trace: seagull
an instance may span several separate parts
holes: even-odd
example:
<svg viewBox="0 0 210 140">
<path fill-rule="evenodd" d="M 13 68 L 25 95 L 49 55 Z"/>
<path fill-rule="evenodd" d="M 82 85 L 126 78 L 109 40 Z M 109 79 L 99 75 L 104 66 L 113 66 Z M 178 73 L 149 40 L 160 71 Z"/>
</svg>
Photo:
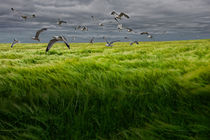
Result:
<svg viewBox="0 0 210 140">
<path fill-rule="evenodd" d="M 123 12 L 122 12 L 119 14 L 114 11 L 110 14 L 113 15 L 115 15 L 115 18 L 119 19 L 123 18 L 121 17 L 123 16 L 127 18 L 129 18 L 129 16 Z"/>
<path fill-rule="evenodd" d="M 126 28 L 128 32 L 132 32 L 133 30 L 134 29 L 128 28 Z"/>
<path fill-rule="evenodd" d="M 21 17 L 26 21 L 28 17 L 29 16 L 22 15 Z"/>
<path fill-rule="evenodd" d="M 63 36 L 54 36 L 53 39 L 52 38 L 48 44 L 47 49 L 46 47 L 46 52 L 48 52 L 55 42 L 56 43 L 58 41 L 64 41 L 64 42 L 69 49 L 70 49 L 70 47 L 68 43 L 67 44 L 67 39 Z"/>
<path fill-rule="evenodd" d="M 61 20 L 59 18 L 57 23 L 60 27 L 62 25 L 60 24 L 66 23 L 68 22 Z"/>
<path fill-rule="evenodd" d="M 88 31 L 88 27 L 84 26 L 82 26 L 81 29 L 81 31 Z"/>
<path fill-rule="evenodd" d="M 30 17 L 35 18 L 36 18 L 36 15 L 34 14 Z"/>
<path fill-rule="evenodd" d="M 104 24 L 102 23 L 97 24 L 100 26 L 104 26 Z"/>
<path fill-rule="evenodd" d="M 90 41 L 89 43 L 93 44 L 94 42 L 94 38 L 95 40 L 94 36 Z"/>
<path fill-rule="evenodd" d="M 35 37 L 32 37 L 33 40 L 36 40 L 40 42 L 39 36 L 41 32 L 42 34 L 42 32 L 47 30 L 47 28 L 43 28 L 39 30 L 36 32 L 36 33 Z"/>
<path fill-rule="evenodd" d="M 122 24 L 118 24 L 117 27 L 119 31 L 122 30 L 123 30 L 123 25 Z"/>
<path fill-rule="evenodd" d="M 113 45 L 112 44 L 116 42 L 119 42 L 121 40 L 111 41 L 113 42 L 108 42 L 104 36 L 103 38 L 107 44 L 105 45 L 108 47 L 112 47 Z"/>
<path fill-rule="evenodd" d="M 131 46 L 134 44 L 139 44 L 139 42 L 138 41 L 134 41 L 130 43 L 130 47 Z"/>
<path fill-rule="evenodd" d="M 34 13 L 32 16 L 28 16 L 24 15 L 21 16 L 25 21 L 29 18 L 35 18 L 36 16 Z"/>
<path fill-rule="evenodd" d="M 149 33 L 147 32 L 143 32 L 139 34 L 143 35 L 149 35 Z"/>
<path fill-rule="evenodd" d="M 127 18 L 128 20 L 129 18 L 129 16 L 123 12 L 122 12 L 119 14 L 114 11 L 110 13 L 112 14 L 110 15 L 114 15 L 115 16 L 115 20 L 118 21 L 118 19 L 121 20 L 123 16 Z"/>
<path fill-rule="evenodd" d="M 13 47 L 16 43 L 19 43 L 19 41 L 14 38 L 14 40 L 11 46 L 12 49 Z"/>
<path fill-rule="evenodd" d="M 149 34 L 147 37 L 149 38 L 153 38 L 153 36 Z"/>
</svg>

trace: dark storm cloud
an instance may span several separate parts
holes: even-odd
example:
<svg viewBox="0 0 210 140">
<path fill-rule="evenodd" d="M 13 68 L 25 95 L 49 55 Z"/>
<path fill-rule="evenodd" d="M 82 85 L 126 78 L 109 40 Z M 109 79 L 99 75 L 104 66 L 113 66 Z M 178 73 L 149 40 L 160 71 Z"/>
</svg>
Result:
<svg viewBox="0 0 210 140">
<path fill-rule="evenodd" d="M 118 32 L 117 30 L 115 31 L 116 25 L 109 22 L 114 20 L 110 15 L 110 12 L 113 10 L 126 12 L 131 16 L 130 20 L 124 20 L 122 21 L 125 26 L 133 28 L 138 32 L 143 31 L 147 31 L 155 33 L 160 33 L 167 30 L 170 33 L 191 32 L 195 32 L 206 33 L 210 32 L 209 26 L 210 24 L 210 15 L 209 17 L 210 9 L 210 0 L 0 0 L 0 30 L 4 30 L 8 29 L 19 30 L 21 27 L 23 31 L 27 31 L 31 28 L 33 30 L 42 27 L 49 27 L 55 30 L 56 22 L 59 18 L 68 22 L 68 24 L 62 26 L 64 27 L 57 30 L 73 30 L 73 26 L 77 24 L 89 25 L 94 31 L 94 26 L 90 26 L 94 23 L 91 22 L 90 16 L 93 15 L 100 19 L 105 23 L 109 23 L 103 28 L 107 31 L 113 31 Z M 10 9 L 13 7 L 23 14 L 30 15 L 35 13 L 37 16 L 37 18 L 29 20 L 25 22 L 21 18 L 17 16 L 13 16 Z M 125 34 L 127 32 L 122 32 Z"/>
</svg>

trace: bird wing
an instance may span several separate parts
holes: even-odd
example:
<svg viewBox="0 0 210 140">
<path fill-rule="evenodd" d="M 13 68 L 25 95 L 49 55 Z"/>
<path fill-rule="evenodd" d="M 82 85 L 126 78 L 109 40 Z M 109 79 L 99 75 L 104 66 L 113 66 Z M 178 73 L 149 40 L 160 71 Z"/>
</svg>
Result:
<svg viewBox="0 0 210 140">
<path fill-rule="evenodd" d="M 113 12 L 112 10 L 111 15 L 117 15 L 117 14 L 114 10 Z"/>
<path fill-rule="evenodd" d="M 67 47 L 70 49 L 70 47 L 67 41 L 67 40 L 63 35 L 62 38 Z"/>
<path fill-rule="evenodd" d="M 122 12 L 119 14 L 119 17 L 126 16 L 124 17 L 128 18 L 130 17 L 126 14 Z"/>
<path fill-rule="evenodd" d="M 127 32 L 132 32 L 134 30 L 130 28 L 125 28 L 129 31 Z"/>
<path fill-rule="evenodd" d="M 65 41 L 64 42 L 68 48 L 69 49 L 70 49 L 70 45 Z"/>
<path fill-rule="evenodd" d="M 36 33 L 35 37 L 38 38 L 41 32 L 48 30 L 46 29 L 48 28 L 43 28 L 39 30 L 36 32 Z"/>
<path fill-rule="evenodd" d="M 116 42 L 119 42 L 121 40 L 118 40 L 110 42 L 110 45 Z"/>
<path fill-rule="evenodd" d="M 48 44 L 47 49 L 46 47 L 46 51 L 47 53 L 56 41 L 57 43 L 57 40 L 55 38 L 51 40 L 50 41 Z"/>
<path fill-rule="evenodd" d="M 118 24 L 120 24 L 119 20 L 117 18 L 113 18 L 115 19 L 115 22 L 116 20 Z"/>
<path fill-rule="evenodd" d="M 12 49 L 15 44 L 16 44 L 14 40 L 11 46 Z"/>
</svg>

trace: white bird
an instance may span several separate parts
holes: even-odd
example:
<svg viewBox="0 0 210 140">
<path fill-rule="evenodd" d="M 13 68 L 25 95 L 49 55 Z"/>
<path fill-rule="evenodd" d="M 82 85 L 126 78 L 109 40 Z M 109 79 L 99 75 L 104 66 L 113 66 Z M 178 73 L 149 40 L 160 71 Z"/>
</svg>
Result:
<svg viewBox="0 0 210 140">
<path fill-rule="evenodd" d="M 110 12 L 112 13 L 110 14 L 115 16 L 115 20 L 118 21 L 118 19 L 121 20 L 123 16 L 124 18 L 125 16 L 128 20 L 129 18 L 129 16 L 123 12 L 122 11 L 119 15 L 117 12 L 113 11 L 114 12 Z"/>
<path fill-rule="evenodd" d="M 46 29 L 48 28 L 43 28 L 39 30 L 36 32 L 36 33 L 35 37 L 32 37 L 33 40 L 36 40 L 40 42 L 39 36 L 41 32 L 48 30 Z"/>
<path fill-rule="evenodd" d="M 19 41 L 15 39 L 14 39 L 12 44 L 11 47 L 12 49 L 13 47 L 16 43 L 19 43 Z"/>
<path fill-rule="evenodd" d="M 122 24 L 118 24 L 117 27 L 119 31 L 122 30 L 123 30 L 123 25 Z"/>
<path fill-rule="evenodd" d="M 60 27 L 63 23 L 67 23 L 68 22 L 58 19 L 57 23 Z"/>
<path fill-rule="evenodd" d="M 107 44 L 105 45 L 108 47 L 112 47 L 113 45 L 112 44 L 116 42 L 119 42 L 120 40 L 113 41 L 111 42 L 107 41 L 105 37 L 103 37 L 103 38 Z"/>
<path fill-rule="evenodd" d="M 131 45 L 136 44 L 140 44 L 139 43 L 138 41 L 134 41 L 129 44 Z"/>
<path fill-rule="evenodd" d="M 21 18 L 22 18 L 26 21 L 28 18 L 28 16 L 22 15 Z"/>
<path fill-rule="evenodd" d="M 128 28 L 126 28 L 128 32 L 132 32 L 133 30 L 134 29 Z"/>
<path fill-rule="evenodd" d="M 88 27 L 84 26 L 82 26 L 81 29 L 81 31 L 88 31 Z"/>
<path fill-rule="evenodd" d="M 46 52 L 48 52 L 55 42 L 56 43 L 58 41 L 64 41 L 64 42 L 69 49 L 70 49 L 70 47 L 68 43 L 66 38 L 63 36 L 54 36 L 52 40 L 50 40 L 50 43 L 49 41 L 48 45 L 46 49 Z"/>
<path fill-rule="evenodd" d="M 35 18 L 36 17 L 34 13 L 33 15 L 29 16 L 23 15 L 20 17 L 23 18 L 25 21 L 29 18 Z"/>
<path fill-rule="evenodd" d="M 153 36 L 149 34 L 147 37 L 149 38 L 153 38 Z"/>
<path fill-rule="evenodd" d="M 100 26 L 104 26 L 104 24 L 102 23 L 97 24 Z"/>
<path fill-rule="evenodd" d="M 147 32 L 143 32 L 139 34 L 143 35 L 149 35 L 149 33 Z"/>
</svg>

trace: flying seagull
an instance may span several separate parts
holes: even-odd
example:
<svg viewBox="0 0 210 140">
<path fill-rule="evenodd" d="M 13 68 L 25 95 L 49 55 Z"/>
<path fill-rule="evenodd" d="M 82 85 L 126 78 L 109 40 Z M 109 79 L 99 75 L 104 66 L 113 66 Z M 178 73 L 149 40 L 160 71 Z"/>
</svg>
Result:
<svg viewBox="0 0 210 140">
<path fill-rule="evenodd" d="M 88 27 L 84 26 L 82 26 L 81 29 L 81 31 L 88 31 Z"/>
<path fill-rule="evenodd" d="M 35 18 L 36 18 L 36 15 L 34 14 L 30 17 Z"/>
<path fill-rule="evenodd" d="M 128 32 L 132 32 L 133 30 L 134 29 L 128 28 L 126 28 Z"/>
<path fill-rule="evenodd" d="M 40 42 L 39 36 L 41 32 L 42 34 L 42 32 L 47 30 L 47 28 L 43 28 L 39 30 L 36 32 L 36 33 L 35 37 L 32 37 L 33 40 L 36 40 Z"/>
<path fill-rule="evenodd" d="M 118 24 L 117 27 L 119 31 L 122 30 L 123 30 L 123 25 L 122 24 Z"/>
<path fill-rule="evenodd" d="M 115 20 L 118 21 L 118 19 L 121 20 L 123 16 L 127 18 L 128 20 L 129 18 L 129 16 L 123 12 L 122 11 L 119 15 L 117 12 L 113 11 L 112 13 L 111 11 L 111 15 L 115 16 Z"/>
<path fill-rule="evenodd" d="M 104 26 L 104 24 L 102 23 L 97 24 L 100 26 Z"/>
<path fill-rule="evenodd" d="M 48 44 L 47 49 L 46 47 L 46 52 L 48 52 L 50 50 L 54 43 L 56 43 L 58 41 L 64 41 L 64 42 L 69 49 L 70 49 L 70 47 L 68 43 L 66 38 L 63 36 L 54 36 L 53 39 L 52 38 Z"/>
<path fill-rule="evenodd" d="M 130 47 L 131 46 L 134 44 L 139 44 L 139 42 L 138 41 L 134 41 L 130 43 Z"/>
<path fill-rule="evenodd" d="M 94 42 L 94 38 L 95 40 L 94 36 L 93 39 L 92 37 L 89 43 L 93 44 Z"/>
<path fill-rule="evenodd" d="M 23 18 L 25 21 L 29 18 L 35 18 L 37 16 L 34 14 L 30 16 L 22 15 L 21 18 Z"/>
<path fill-rule="evenodd" d="M 16 10 L 13 8 L 10 9 L 14 12 Z"/>
<path fill-rule="evenodd" d="M 15 39 L 14 39 L 12 44 L 11 47 L 12 49 L 13 47 L 16 43 L 19 43 L 19 41 Z"/>
<path fill-rule="evenodd" d="M 147 37 L 149 38 L 153 38 L 153 36 L 149 34 Z"/>
<path fill-rule="evenodd" d="M 57 23 L 60 27 L 62 25 L 60 24 L 66 23 L 68 22 L 58 19 Z"/>
<path fill-rule="evenodd" d="M 147 32 L 143 32 L 139 34 L 143 35 L 149 35 L 149 33 Z"/>
<path fill-rule="evenodd" d="M 26 21 L 28 17 L 29 16 L 22 15 L 21 18 L 22 18 Z"/>
<path fill-rule="evenodd" d="M 119 42 L 120 40 L 113 41 L 111 42 L 107 41 L 105 37 L 103 37 L 103 38 L 107 44 L 105 45 L 108 47 L 112 47 L 113 45 L 112 44 L 116 42 Z"/>
</svg>

